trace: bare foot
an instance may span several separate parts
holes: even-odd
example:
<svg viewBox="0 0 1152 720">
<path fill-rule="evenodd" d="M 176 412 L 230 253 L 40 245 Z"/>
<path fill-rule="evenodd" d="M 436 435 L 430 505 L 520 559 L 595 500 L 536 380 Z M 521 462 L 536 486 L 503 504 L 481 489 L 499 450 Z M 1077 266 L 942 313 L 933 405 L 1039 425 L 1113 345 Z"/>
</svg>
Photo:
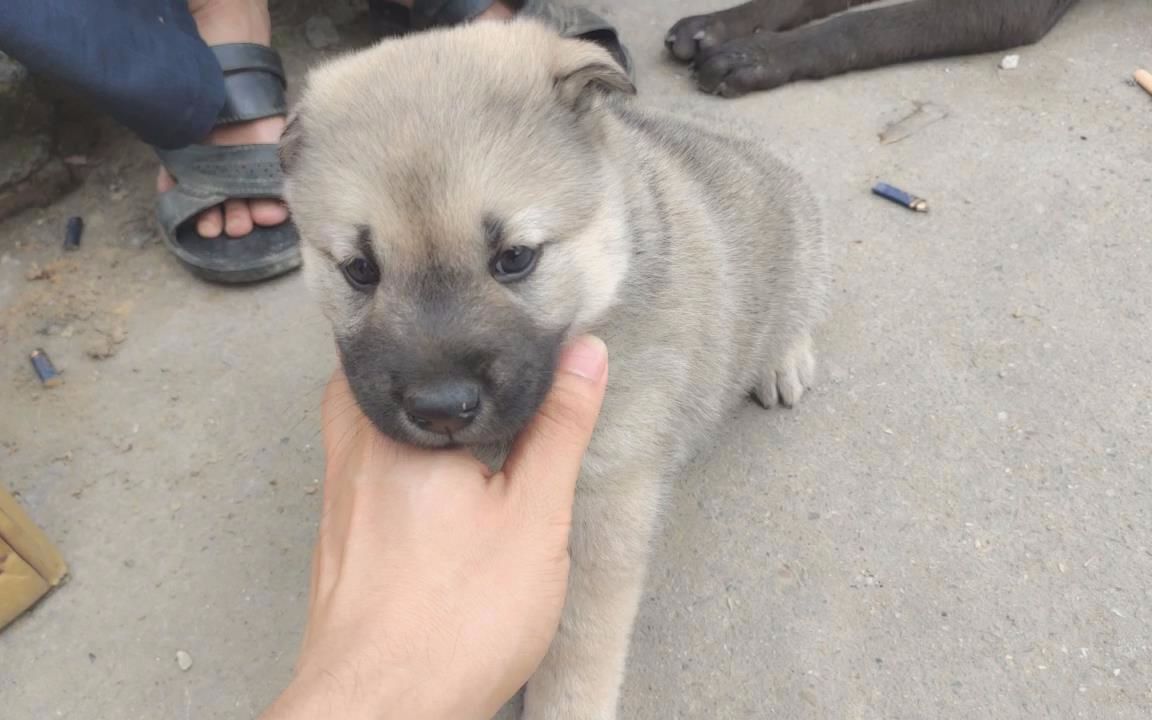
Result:
<svg viewBox="0 0 1152 720">
<path fill-rule="evenodd" d="M 195 20 L 202 39 L 209 45 L 243 42 L 270 45 L 270 20 L 266 0 L 189 0 L 189 8 Z M 204 211 L 197 217 L 197 232 L 203 237 L 218 237 L 223 233 L 230 237 L 241 237 L 251 232 L 254 225 L 273 226 L 288 220 L 288 211 L 281 201 L 273 199 L 229 199 L 221 206 Z M 215 129 L 206 139 L 208 144 L 228 145 L 278 142 L 285 124 L 284 117 L 271 117 Z M 477 20 L 505 20 L 514 16 L 514 11 L 504 2 L 496 1 Z M 156 187 L 161 193 L 170 189 L 177 183 L 165 169 L 160 168 Z"/>
<path fill-rule="evenodd" d="M 195 20 L 202 39 L 209 45 L 244 42 L 270 45 L 270 21 L 266 0 L 189 0 L 189 8 Z M 254 225 L 273 226 L 287 221 L 288 211 L 281 201 L 274 199 L 229 199 L 222 205 L 202 212 L 197 219 L 197 232 L 203 237 L 218 237 L 223 233 L 231 237 L 241 237 L 251 232 Z M 206 139 L 207 144 L 230 145 L 256 143 L 278 143 L 286 121 L 278 116 L 217 128 Z M 172 188 L 176 182 L 165 169 L 161 168 L 157 182 L 158 191 L 162 192 Z"/>
</svg>

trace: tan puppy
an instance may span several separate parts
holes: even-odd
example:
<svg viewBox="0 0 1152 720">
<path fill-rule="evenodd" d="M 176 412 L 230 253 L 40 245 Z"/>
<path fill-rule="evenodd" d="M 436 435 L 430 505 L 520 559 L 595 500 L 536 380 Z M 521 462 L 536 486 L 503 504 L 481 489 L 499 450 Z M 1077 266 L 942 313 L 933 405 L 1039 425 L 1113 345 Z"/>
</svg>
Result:
<svg viewBox="0 0 1152 720">
<path fill-rule="evenodd" d="M 480 24 L 388 41 L 315 70 L 282 145 L 289 202 L 305 243 L 306 272 L 334 328 L 344 366 L 361 407 L 380 429 L 400 440 L 428 446 L 467 445 L 494 463 L 546 393 L 559 346 L 574 333 L 595 332 L 607 341 L 610 357 L 609 395 L 581 475 L 571 540 L 572 572 L 564 619 L 548 657 L 526 688 L 523 717 L 533 720 L 613 719 L 652 534 L 667 482 L 752 391 L 766 405 L 796 403 L 814 372 L 809 332 L 823 298 L 826 261 L 815 205 L 799 178 L 753 140 L 637 107 L 629 78 L 600 46 L 558 37 L 539 24 Z"/>
</svg>

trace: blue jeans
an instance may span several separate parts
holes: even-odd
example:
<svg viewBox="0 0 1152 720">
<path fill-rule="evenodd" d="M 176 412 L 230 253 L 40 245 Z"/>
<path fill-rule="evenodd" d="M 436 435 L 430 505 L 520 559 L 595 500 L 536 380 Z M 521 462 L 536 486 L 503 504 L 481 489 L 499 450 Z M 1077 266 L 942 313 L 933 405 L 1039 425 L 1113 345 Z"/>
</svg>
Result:
<svg viewBox="0 0 1152 720">
<path fill-rule="evenodd" d="M 0 0 L 0 50 L 26 66 L 32 74 L 59 82 L 86 97 L 149 144 L 168 149 L 181 147 L 203 140 L 213 126 L 226 97 L 222 71 L 209 47 L 201 40 L 185 0 Z"/>
</svg>

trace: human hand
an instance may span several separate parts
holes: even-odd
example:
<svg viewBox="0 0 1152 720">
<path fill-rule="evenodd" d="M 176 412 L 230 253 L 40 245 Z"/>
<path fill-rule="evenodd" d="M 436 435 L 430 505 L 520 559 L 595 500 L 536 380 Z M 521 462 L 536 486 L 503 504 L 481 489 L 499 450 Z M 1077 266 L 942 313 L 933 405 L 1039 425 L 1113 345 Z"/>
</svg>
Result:
<svg viewBox="0 0 1152 720">
<path fill-rule="evenodd" d="M 552 388 L 536 416 L 518 438 L 502 471 L 494 474 L 464 450 L 427 450 L 401 445 L 381 435 L 361 413 L 341 372 L 335 373 L 323 401 L 324 445 L 327 457 L 322 516 L 314 558 L 308 624 L 293 683 L 265 715 L 265 720 L 300 718 L 403 718 L 407 720 L 489 718 L 523 685 L 542 660 L 557 629 L 567 587 L 569 566 L 568 541 L 576 478 L 599 411 L 607 380 L 606 351 L 601 340 L 581 337 L 563 351 Z"/>
</svg>

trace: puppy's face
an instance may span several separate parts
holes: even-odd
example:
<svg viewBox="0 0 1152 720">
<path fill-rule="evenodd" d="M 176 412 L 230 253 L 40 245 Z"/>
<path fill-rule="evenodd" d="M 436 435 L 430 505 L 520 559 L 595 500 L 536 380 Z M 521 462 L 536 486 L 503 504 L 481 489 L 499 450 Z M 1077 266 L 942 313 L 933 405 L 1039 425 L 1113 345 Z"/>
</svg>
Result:
<svg viewBox="0 0 1152 720">
<path fill-rule="evenodd" d="M 382 431 L 400 440 L 428 446 L 501 442 L 518 432 L 534 413 L 549 388 L 557 352 L 568 335 L 590 325 L 609 308 L 628 267 L 629 250 L 601 148 L 599 94 L 604 88 L 629 89 L 631 83 L 606 53 L 594 45 L 560 39 L 533 23 L 487 23 L 381 43 L 373 49 L 336 61 L 314 73 L 282 144 L 288 199 L 304 241 L 306 273 L 334 327 L 344 369 L 361 408 Z"/>
</svg>

